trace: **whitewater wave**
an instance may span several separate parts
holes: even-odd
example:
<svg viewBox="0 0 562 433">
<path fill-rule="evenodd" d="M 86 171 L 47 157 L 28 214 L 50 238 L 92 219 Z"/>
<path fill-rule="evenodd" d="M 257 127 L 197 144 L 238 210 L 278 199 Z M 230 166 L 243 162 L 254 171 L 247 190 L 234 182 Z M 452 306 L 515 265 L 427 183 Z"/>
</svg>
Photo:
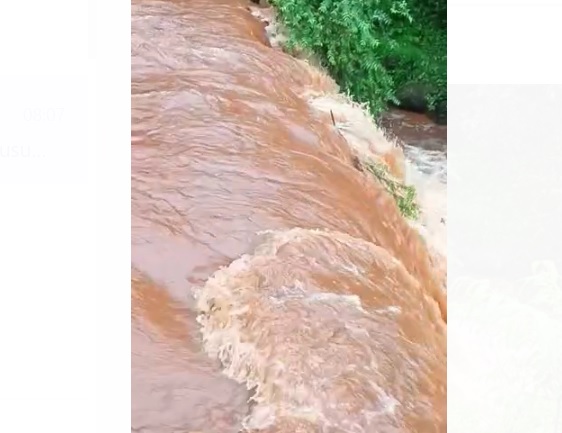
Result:
<svg viewBox="0 0 562 433">
<path fill-rule="evenodd" d="M 374 121 L 365 104 L 358 104 L 347 95 L 339 93 L 339 89 L 313 56 L 309 54 L 300 56 L 313 76 L 317 75 L 327 81 L 332 81 L 331 86 L 323 86 L 324 90 L 321 94 L 314 89 L 309 89 L 302 95 L 312 108 L 330 116 L 335 126 L 346 140 L 351 149 L 360 161 L 366 163 L 373 162 L 385 164 L 393 176 L 416 188 L 417 202 L 420 208 L 420 215 L 417 221 L 407 221 L 417 230 L 427 243 L 434 265 L 438 273 L 446 275 L 447 239 L 446 223 L 447 217 L 447 159 L 443 152 L 423 149 L 403 144 L 390 137 Z M 278 20 L 273 7 L 252 7 L 252 14 L 264 23 L 267 36 L 271 46 L 281 50 L 287 39 L 286 32 Z M 331 88 L 331 92 L 326 93 L 326 88 Z"/>
<path fill-rule="evenodd" d="M 199 321 L 207 354 L 221 361 L 226 375 L 252 389 L 252 409 L 244 423 L 246 430 L 271 428 L 277 432 L 289 432 L 297 423 L 303 431 L 371 432 L 434 431 L 436 425 L 443 427 L 446 420 L 432 418 L 442 411 L 446 389 L 444 381 L 446 330 L 438 305 L 419 282 L 408 273 L 402 264 L 385 250 L 370 243 L 341 233 L 318 230 L 293 229 L 286 231 L 263 233 L 255 250 L 215 273 L 198 292 Z"/>
</svg>

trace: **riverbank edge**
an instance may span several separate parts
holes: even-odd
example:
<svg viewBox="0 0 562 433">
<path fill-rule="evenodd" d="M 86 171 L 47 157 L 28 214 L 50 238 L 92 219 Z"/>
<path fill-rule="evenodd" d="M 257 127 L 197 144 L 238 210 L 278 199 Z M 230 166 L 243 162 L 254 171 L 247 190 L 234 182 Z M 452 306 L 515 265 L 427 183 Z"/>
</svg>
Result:
<svg viewBox="0 0 562 433">
<path fill-rule="evenodd" d="M 400 211 L 401 215 L 409 221 L 415 222 L 419 220 L 421 209 L 416 199 L 417 195 L 415 187 L 407 183 L 404 177 L 404 168 L 393 167 L 382 155 L 368 154 L 357 149 L 345 134 L 345 126 L 335 120 L 333 112 L 329 110 L 333 124 L 344 138 L 358 159 L 356 168 L 365 173 L 369 173 L 370 177 L 379 182 L 394 199 Z M 316 69 L 328 77 L 332 78 L 315 55 L 299 47 L 291 49 L 287 46 L 288 32 L 278 17 L 276 8 L 266 0 L 252 1 L 255 5 L 250 8 L 251 14 L 263 24 L 269 43 L 273 49 L 278 49 L 298 60 L 306 63 L 312 68 Z M 378 124 L 366 104 L 360 104 L 354 101 L 350 95 L 341 93 L 339 87 L 334 80 L 334 85 L 337 89 L 337 93 L 340 98 L 339 103 L 346 103 L 355 110 L 359 109 L 370 119 L 374 128 L 383 135 L 384 139 L 399 149 L 398 141 L 393 138 L 382 128 Z"/>
</svg>

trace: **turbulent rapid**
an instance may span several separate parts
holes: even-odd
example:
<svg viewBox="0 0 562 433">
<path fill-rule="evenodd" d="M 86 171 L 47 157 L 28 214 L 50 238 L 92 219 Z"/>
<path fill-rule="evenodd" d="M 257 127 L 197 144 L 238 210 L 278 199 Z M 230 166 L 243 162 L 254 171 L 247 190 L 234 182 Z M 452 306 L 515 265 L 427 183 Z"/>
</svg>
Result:
<svg viewBox="0 0 562 433">
<path fill-rule="evenodd" d="M 360 106 L 350 102 L 327 75 L 307 62 L 284 54 L 268 36 L 259 12 L 243 0 L 132 1 L 132 431 L 142 433 L 295 433 L 446 432 L 446 257 L 444 184 L 442 173 L 428 173 L 423 164 L 411 165 L 399 146 L 385 136 Z M 400 214 L 393 197 L 363 167 L 368 160 L 384 164 L 394 177 L 417 185 L 422 213 L 418 222 L 408 222 Z"/>
</svg>

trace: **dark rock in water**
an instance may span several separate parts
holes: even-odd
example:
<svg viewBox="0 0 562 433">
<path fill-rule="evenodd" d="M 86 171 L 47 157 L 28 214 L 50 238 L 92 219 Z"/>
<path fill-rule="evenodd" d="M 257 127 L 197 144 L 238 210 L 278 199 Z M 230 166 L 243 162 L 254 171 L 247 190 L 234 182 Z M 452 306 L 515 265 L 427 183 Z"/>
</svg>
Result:
<svg viewBox="0 0 562 433">
<path fill-rule="evenodd" d="M 433 121 L 439 125 L 447 125 L 447 101 L 445 100 L 437 103 L 433 109 L 430 109 L 429 104 L 429 96 L 431 91 L 431 87 L 427 85 L 419 83 L 410 83 L 397 90 L 396 95 L 399 102 L 398 106 L 400 109 L 418 113 L 427 114 Z"/>
<path fill-rule="evenodd" d="M 436 124 L 441 125 L 446 125 L 447 123 L 447 100 L 437 103 L 435 108 L 429 114 L 431 118 Z"/>
<path fill-rule="evenodd" d="M 428 109 L 428 96 L 430 92 L 429 86 L 418 83 L 409 83 L 396 91 L 396 96 L 399 102 L 399 108 L 406 110 L 421 113 L 426 113 Z"/>
</svg>

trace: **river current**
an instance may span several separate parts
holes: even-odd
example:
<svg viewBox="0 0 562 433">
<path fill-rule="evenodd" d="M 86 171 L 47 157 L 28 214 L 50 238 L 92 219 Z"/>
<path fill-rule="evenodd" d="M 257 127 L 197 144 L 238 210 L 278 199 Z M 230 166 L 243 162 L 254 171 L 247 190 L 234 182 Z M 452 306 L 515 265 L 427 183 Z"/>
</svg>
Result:
<svg viewBox="0 0 562 433">
<path fill-rule="evenodd" d="M 385 135 L 358 106 L 349 101 L 326 74 L 307 63 L 281 52 L 267 35 L 266 12 L 243 0 L 132 1 L 132 319 L 132 431 L 142 433 L 289 433 L 446 432 L 446 159 L 433 149 L 403 148 Z M 419 222 L 407 222 L 381 183 L 363 169 L 366 160 L 384 164 L 395 178 L 416 184 L 422 212 Z"/>
</svg>

